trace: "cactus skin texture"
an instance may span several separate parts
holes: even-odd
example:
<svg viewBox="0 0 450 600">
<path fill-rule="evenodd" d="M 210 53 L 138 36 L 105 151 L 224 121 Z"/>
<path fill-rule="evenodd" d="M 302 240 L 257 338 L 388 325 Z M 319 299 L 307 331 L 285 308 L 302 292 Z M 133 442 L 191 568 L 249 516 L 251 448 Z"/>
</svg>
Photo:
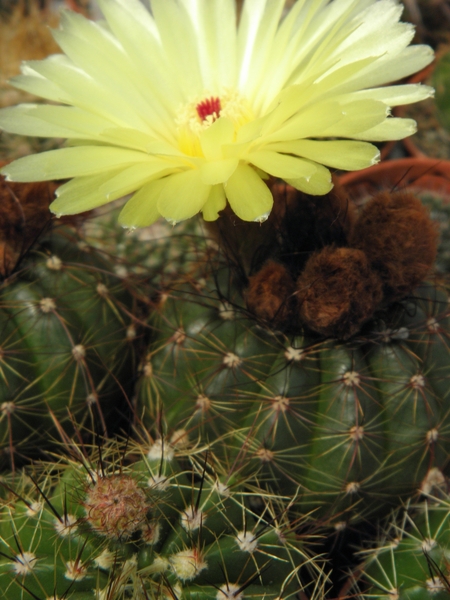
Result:
<svg viewBox="0 0 450 600">
<path fill-rule="evenodd" d="M 131 230 L 126 230 L 117 226 L 118 216 L 121 209 L 114 209 L 106 208 L 91 219 L 87 218 L 81 224 L 82 236 L 91 246 L 99 249 L 104 253 L 114 258 L 116 272 L 125 275 L 129 273 L 150 277 L 153 285 L 160 284 L 164 285 L 169 281 L 179 277 L 182 273 L 189 272 L 192 264 L 206 249 L 207 240 L 205 239 L 201 221 L 195 218 L 178 223 L 175 229 L 167 222 L 157 222 L 153 226 Z"/>
<path fill-rule="evenodd" d="M 85 247 L 69 228 L 61 228 L 53 231 L 41 240 L 26 256 L 12 274 L 0 283 L 0 448 L 5 456 L 26 455 L 33 446 L 45 447 L 57 433 L 54 420 L 73 431 L 72 421 L 97 430 L 105 430 L 107 417 L 115 407 L 123 410 L 126 384 L 131 378 L 135 329 L 132 321 L 133 297 L 127 288 L 127 282 L 114 275 L 110 262 L 89 247 Z"/>
<path fill-rule="evenodd" d="M 194 432 L 247 473 L 255 473 L 276 493 L 295 496 L 295 506 L 302 511 L 313 511 L 316 517 L 355 521 L 376 513 L 387 513 L 403 498 L 409 497 L 426 484 L 429 469 L 443 469 L 449 460 L 450 392 L 449 305 L 447 291 L 432 282 L 421 284 L 431 271 L 437 250 L 437 229 L 420 201 L 409 193 L 379 193 L 358 211 L 339 190 L 317 201 L 288 188 L 274 185 L 275 207 L 268 220 L 255 230 L 247 223 L 231 224 L 226 211 L 213 232 L 225 257 L 192 271 L 191 280 L 161 292 L 159 310 L 152 320 L 153 335 L 136 394 L 137 416 L 143 416 L 147 426 L 163 422 L 168 432 L 181 428 Z"/>
<path fill-rule="evenodd" d="M 84 456 L 81 464 L 74 461 L 49 466 L 46 472 L 33 482 L 25 475 L 14 484 L 6 485 L 8 493 L 0 513 L 0 586 L 9 600 L 48 599 L 82 600 L 167 599 L 289 599 L 305 589 L 300 578 L 300 569 L 303 565 L 316 582 L 324 578 L 319 562 L 314 562 L 289 526 L 285 510 L 273 497 L 262 500 L 262 509 L 257 513 L 247 508 L 241 486 L 232 472 L 216 471 L 212 455 L 190 455 L 184 442 L 179 449 L 167 440 L 160 440 L 127 451 L 126 446 L 114 448 L 115 458 L 103 447 L 101 463 L 95 466 Z"/>
<path fill-rule="evenodd" d="M 366 600 L 447 600 L 450 592 L 449 554 L 450 546 L 450 497 L 446 494 L 441 494 L 440 498 L 432 497 L 418 505 L 412 505 L 396 514 L 390 523 L 388 528 L 376 547 L 360 552 L 365 561 L 359 570 L 360 588 L 359 598 Z"/>
<path fill-rule="evenodd" d="M 153 317 L 153 341 L 143 364 L 136 394 L 137 411 L 148 427 L 162 420 L 169 432 L 181 428 L 191 432 L 238 461 L 244 471 L 257 474 L 276 492 L 296 495 L 296 506 L 303 510 L 314 510 L 317 517 L 347 514 L 353 520 L 390 509 L 425 484 L 428 471 L 434 468 L 442 469 L 448 463 L 450 415 L 448 402 L 450 391 L 449 307 L 446 291 L 426 283 L 400 304 L 379 314 L 376 320 L 350 341 L 322 340 L 316 336 L 288 336 L 263 327 L 242 307 L 239 292 L 216 278 L 205 281 L 201 271 L 196 278 L 162 295 L 159 310 Z"/>
</svg>

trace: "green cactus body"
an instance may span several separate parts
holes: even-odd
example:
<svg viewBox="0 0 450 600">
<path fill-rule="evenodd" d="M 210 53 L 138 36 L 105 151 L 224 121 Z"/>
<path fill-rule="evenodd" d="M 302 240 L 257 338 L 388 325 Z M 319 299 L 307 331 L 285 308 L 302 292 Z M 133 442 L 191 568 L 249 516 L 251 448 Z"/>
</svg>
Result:
<svg viewBox="0 0 450 600">
<path fill-rule="evenodd" d="M 56 230 L 24 259 L 18 271 L 0 284 L 0 447 L 5 451 L 25 453 L 31 444 L 49 442 L 49 436 L 56 435 L 53 418 L 64 424 L 74 420 L 91 428 L 105 428 L 105 420 L 115 404 L 123 403 L 125 396 L 124 384 L 129 381 L 132 358 L 132 342 L 135 332 L 131 316 L 133 299 L 124 282 L 111 272 L 112 266 L 95 251 L 80 248 L 68 230 Z"/>
<path fill-rule="evenodd" d="M 365 599 L 430 600 L 447 600 L 450 590 L 449 564 L 450 536 L 449 520 L 450 516 L 450 505 L 447 497 L 445 500 L 425 502 L 419 506 L 413 506 L 402 514 L 397 514 L 384 537 L 377 547 L 363 552 L 365 560 L 361 570 L 361 597 Z"/>
<path fill-rule="evenodd" d="M 192 261 L 196 259 L 209 244 L 205 238 L 201 221 L 195 218 L 181 222 L 174 226 L 166 222 L 159 222 L 149 227 L 132 230 L 127 230 L 117 226 L 117 221 L 121 208 L 107 208 L 95 213 L 95 218 L 84 220 L 82 225 L 83 231 L 83 237 L 91 246 L 99 249 L 104 253 L 114 257 L 115 267 L 119 274 L 133 273 L 146 276 L 150 275 L 153 282 L 170 280 L 191 269 Z"/>
<path fill-rule="evenodd" d="M 272 489 L 296 496 L 296 506 L 323 516 L 338 515 L 355 505 L 352 519 L 385 509 L 426 484 L 428 469 L 445 466 L 450 448 L 448 433 L 450 424 L 448 379 L 450 371 L 448 300 L 445 292 L 430 285 L 420 288 L 412 299 L 382 315 L 363 333 L 347 342 L 322 341 L 316 337 L 289 337 L 263 328 L 241 307 L 238 292 L 219 293 L 213 282 L 199 286 L 199 278 L 195 284 L 184 284 L 163 296 L 158 313 L 152 318 L 153 340 L 144 363 L 136 395 L 137 413 L 150 428 L 162 415 L 169 431 L 181 428 L 233 457 L 245 472 L 257 473 Z"/>
<path fill-rule="evenodd" d="M 156 441 L 146 453 L 128 466 L 103 463 L 98 472 L 89 472 L 74 463 L 67 465 L 60 476 L 61 464 L 39 480 L 39 491 L 25 476 L 2 507 L 0 523 L 0 585 L 9 600 L 64 598 L 68 600 L 169 598 L 205 600 L 233 598 L 288 599 L 304 588 L 300 578 L 300 568 L 305 567 L 317 582 L 323 575 L 321 569 L 303 549 L 303 544 L 290 528 L 283 508 L 273 497 L 264 502 L 263 510 L 256 514 L 246 506 L 241 488 L 233 476 L 223 473 L 219 475 L 200 457 L 190 459 L 186 451 Z M 177 459 L 179 453 L 184 466 Z"/>
</svg>

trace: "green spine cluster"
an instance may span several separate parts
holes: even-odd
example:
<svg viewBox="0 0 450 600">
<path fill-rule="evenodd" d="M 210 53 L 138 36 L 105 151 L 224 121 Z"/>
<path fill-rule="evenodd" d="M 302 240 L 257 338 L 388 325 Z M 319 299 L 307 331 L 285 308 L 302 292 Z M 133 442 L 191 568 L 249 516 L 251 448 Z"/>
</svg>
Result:
<svg viewBox="0 0 450 600">
<path fill-rule="evenodd" d="M 111 450 L 103 449 L 101 462 L 94 467 L 85 457 L 80 463 L 72 461 L 50 465 L 46 473 L 35 479 L 24 475 L 14 484 L 7 484 L 7 497 L 0 512 L 0 589 L 5 591 L 8 600 L 49 599 L 81 600 L 170 599 L 185 600 L 293 599 L 310 584 L 318 589 L 326 580 L 319 562 L 314 561 L 289 525 L 286 509 L 275 497 L 257 498 L 258 510 L 252 510 L 236 473 L 215 468 L 212 454 L 190 453 L 185 444 L 160 438 L 149 445 L 134 448 L 116 447 L 112 457 Z"/>
<path fill-rule="evenodd" d="M 435 496 L 418 505 L 412 505 L 396 513 L 385 532 L 378 541 L 377 545 L 360 553 L 364 561 L 358 571 L 358 579 L 359 595 L 362 600 L 447 600 L 450 592 L 449 554 L 450 548 L 450 498 L 445 494 L 439 498 Z"/>
<path fill-rule="evenodd" d="M 133 345 L 136 329 L 132 319 L 133 294 L 129 291 L 126 280 L 119 277 L 113 272 L 111 263 L 95 250 L 81 243 L 69 229 L 56 229 L 40 242 L 24 259 L 15 273 L 0 283 L 0 447 L 5 454 L 27 454 L 37 446 L 47 446 L 51 436 L 57 436 L 55 422 L 73 430 L 73 424 L 84 425 L 92 430 L 105 430 L 108 413 L 125 402 L 127 386 L 132 378 Z"/>
<path fill-rule="evenodd" d="M 429 472 L 442 469 L 448 463 L 450 415 L 448 404 L 449 395 L 450 351 L 448 343 L 449 309 L 447 291 L 426 283 L 408 299 L 387 311 L 379 314 L 373 323 L 350 341 L 341 343 L 312 336 L 290 337 L 264 328 L 242 307 L 239 292 L 223 282 L 218 267 L 215 277 L 205 281 L 202 273 L 162 295 L 158 310 L 152 318 L 153 341 L 143 362 L 136 395 L 137 413 L 148 427 L 163 421 L 169 432 L 181 428 L 189 431 L 239 463 L 244 471 L 257 474 L 272 490 L 295 496 L 298 510 L 313 510 L 315 515 L 355 520 L 397 505 L 400 500 L 429 485 Z"/>
</svg>

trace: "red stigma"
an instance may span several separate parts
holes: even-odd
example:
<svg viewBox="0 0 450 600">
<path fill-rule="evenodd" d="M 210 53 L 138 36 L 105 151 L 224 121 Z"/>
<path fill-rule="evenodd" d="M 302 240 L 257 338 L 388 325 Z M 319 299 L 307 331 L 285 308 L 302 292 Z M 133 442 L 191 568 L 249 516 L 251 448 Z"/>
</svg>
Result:
<svg viewBox="0 0 450 600">
<path fill-rule="evenodd" d="M 197 114 L 203 122 L 208 116 L 212 115 L 214 122 L 220 115 L 221 107 L 220 98 L 216 97 L 212 97 L 202 101 L 196 106 Z"/>
</svg>

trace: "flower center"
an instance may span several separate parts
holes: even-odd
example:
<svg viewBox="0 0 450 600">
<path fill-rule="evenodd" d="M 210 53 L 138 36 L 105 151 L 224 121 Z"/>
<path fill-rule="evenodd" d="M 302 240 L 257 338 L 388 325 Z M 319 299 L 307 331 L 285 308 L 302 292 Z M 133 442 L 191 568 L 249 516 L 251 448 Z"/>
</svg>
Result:
<svg viewBox="0 0 450 600">
<path fill-rule="evenodd" d="M 221 103 L 220 98 L 216 97 L 213 97 L 203 100 L 197 104 L 196 109 L 198 115 L 202 122 L 206 121 L 210 122 L 214 122 L 220 115 L 221 109 Z"/>
<path fill-rule="evenodd" d="M 199 136 L 203 130 L 207 129 L 220 117 L 225 117 L 231 120 L 235 127 L 235 132 L 246 123 L 254 119 L 254 114 L 247 100 L 238 92 L 234 90 L 223 90 L 217 95 L 206 92 L 182 106 L 178 111 L 175 123 L 177 127 L 179 148 L 186 154 L 190 156 L 202 156 Z"/>
</svg>

